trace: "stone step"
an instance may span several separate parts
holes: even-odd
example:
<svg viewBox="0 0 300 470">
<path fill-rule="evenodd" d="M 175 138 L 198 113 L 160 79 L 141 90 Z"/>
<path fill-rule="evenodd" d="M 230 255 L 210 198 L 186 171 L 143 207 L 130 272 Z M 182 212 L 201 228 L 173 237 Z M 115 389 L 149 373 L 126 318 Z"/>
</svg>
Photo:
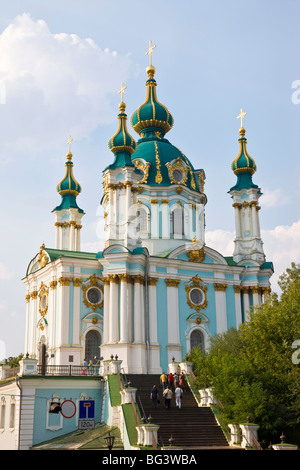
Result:
<svg viewBox="0 0 300 470">
<path fill-rule="evenodd" d="M 170 410 L 165 408 L 164 398 L 162 398 L 162 387 L 159 380 L 161 376 L 131 375 L 126 378 L 131 381 L 131 386 L 137 388 L 137 404 L 140 405 L 140 400 L 146 417 L 151 417 L 151 423 L 159 425 L 158 440 L 158 445 L 169 445 L 169 440 L 172 435 L 173 444 L 185 448 L 194 447 L 204 447 L 225 448 L 229 447 L 227 440 L 222 430 L 218 424 L 210 407 L 199 407 L 189 387 L 184 391 L 181 410 L 175 406 L 175 397 L 172 398 Z M 151 389 L 155 383 L 159 391 L 160 404 L 155 409 L 150 398 Z"/>
</svg>

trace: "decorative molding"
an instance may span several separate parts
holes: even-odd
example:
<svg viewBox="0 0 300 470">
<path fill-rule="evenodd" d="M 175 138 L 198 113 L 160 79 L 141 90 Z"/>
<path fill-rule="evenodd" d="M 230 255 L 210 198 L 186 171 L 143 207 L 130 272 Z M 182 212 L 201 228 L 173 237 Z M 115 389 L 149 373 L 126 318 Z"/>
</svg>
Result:
<svg viewBox="0 0 300 470">
<path fill-rule="evenodd" d="M 194 309 L 199 312 L 201 308 L 202 309 L 206 308 L 208 304 L 207 299 L 207 286 L 196 274 L 191 280 L 185 287 L 186 293 L 187 304 L 188 304 L 190 308 Z M 191 291 L 194 289 L 199 289 L 203 295 L 203 299 L 201 303 L 197 304 L 194 303 L 191 298 Z"/>
<path fill-rule="evenodd" d="M 57 286 L 57 281 L 51 281 L 49 287 L 51 288 L 49 289 L 55 290 Z"/>
<path fill-rule="evenodd" d="M 58 281 L 61 287 L 62 286 L 69 286 L 70 284 L 71 278 L 66 277 L 62 277 L 58 279 Z"/>
<path fill-rule="evenodd" d="M 82 282 L 82 279 L 80 278 L 74 278 L 72 279 L 74 287 L 80 287 Z"/>
<path fill-rule="evenodd" d="M 38 292 L 36 289 L 34 292 L 33 290 L 30 294 L 30 297 L 33 299 L 37 299 Z"/>
<path fill-rule="evenodd" d="M 91 308 L 94 312 L 97 308 L 101 309 L 103 307 L 104 297 L 103 287 L 100 283 L 99 285 L 99 280 L 96 275 L 97 274 L 93 274 L 88 280 L 89 282 L 88 284 L 84 284 L 82 285 L 83 297 L 83 301 L 87 308 Z M 100 301 L 97 303 L 93 303 L 89 301 L 88 296 L 88 292 L 90 288 L 95 288 L 100 290 L 101 294 Z"/>
<path fill-rule="evenodd" d="M 242 290 L 242 286 L 238 285 L 233 285 L 234 292 L 237 293 L 241 293 Z"/>
<path fill-rule="evenodd" d="M 147 282 L 149 286 L 156 286 L 157 282 L 158 282 L 158 278 L 150 277 L 148 277 Z"/>
<path fill-rule="evenodd" d="M 26 303 L 29 303 L 30 301 L 30 296 L 28 293 L 25 297 Z"/>
<path fill-rule="evenodd" d="M 166 282 L 167 287 L 178 287 L 180 283 L 180 280 L 176 279 L 165 279 L 165 284 Z"/>
<path fill-rule="evenodd" d="M 228 284 L 224 283 L 214 283 L 214 287 L 215 291 L 221 291 L 225 292 L 228 286 Z"/>
<path fill-rule="evenodd" d="M 144 276 L 140 275 L 133 275 L 132 278 L 134 283 L 140 283 L 141 285 L 145 285 L 145 280 Z"/>
<path fill-rule="evenodd" d="M 187 254 L 190 262 L 201 263 L 205 258 L 204 247 L 200 248 L 202 249 L 192 249 L 187 251 Z"/>
<path fill-rule="evenodd" d="M 40 289 L 38 294 L 39 298 L 39 312 L 43 318 L 45 316 L 48 310 L 48 297 L 49 291 L 45 284 L 42 282 L 41 281 Z"/>
</svg>

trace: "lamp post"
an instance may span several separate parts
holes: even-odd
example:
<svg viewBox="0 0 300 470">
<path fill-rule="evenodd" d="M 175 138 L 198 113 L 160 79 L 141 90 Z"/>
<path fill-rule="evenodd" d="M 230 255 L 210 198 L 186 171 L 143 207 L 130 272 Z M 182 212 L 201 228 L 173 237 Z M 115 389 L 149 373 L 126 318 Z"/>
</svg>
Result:
<svg viewBox="0 0 300 470">
<path fill-rule="evenodd" d="M 107 448 L 108 446 L 109 451 L 111 451 L 114 443 L 115 437 L 111 435 L 110 436 L 110 431 L 106 437 L 104 437 L 104 438 L 106 442 Z"/>
</svg>

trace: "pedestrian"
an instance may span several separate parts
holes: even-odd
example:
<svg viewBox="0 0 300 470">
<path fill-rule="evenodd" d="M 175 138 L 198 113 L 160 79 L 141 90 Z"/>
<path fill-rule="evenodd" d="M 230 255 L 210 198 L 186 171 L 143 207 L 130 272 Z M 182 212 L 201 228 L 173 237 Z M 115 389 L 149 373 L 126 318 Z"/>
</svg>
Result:
<svg viewBox="0 0 300 470">
<path fill-rule="evenodd" d="M 176 373 L 175 372 L 174 379 L 174 384 L 175 390 L 176 388 L 179 384 L 179 375 Z"/>
<path fill-rule="evenodd" d="M 157 408 L 158 398 L 158 390 L 156 386 L 157 385 L 153 385 L 153 387 L 151 391 L 150 398 L 152 399 L 152 403 L 154 408 Z"/>
<path fill-rule="evenodd" d="M 181 408 L 181 401 L 183 393 L 183 391 L 181 387 L 177 386 L 175 390 L 175 394 L 176 408 L 177 406 L 180 410 Z"/>
<path fill-rule="evenodd" d="M 171 390 L 174 391 L 174 377 L 172 373 L 171 372 L 168 376 L 168 381 L 170 385 Z"/>
<path fill-rule="evenodd" d="M 82 376 L 83 374 L 84 376 L 87 370 L 88 364 L 86 359 L 84 359 L 83 366 Z"/>
<path fill-rule="evenodd" d="M 168 381 L 168 379 L 165 373 L 164 374 L 164 371 L 160 377 L 160 383 L 162 384 L 163 390 L 164 391 L 167 385 Z"/>
<path fill-rule="evenodd" d="M 171 390 L 167 384 L 165 391 L 164 389 L 163 395 L 165 399 L 165 403 L 166 409 L 170 409 L 171 401 L 173 394 Z"/>
<path fill-rule="evenodd" d="M 186 391 L 187 387 L 187 380 L 184 373 L 182 373 L 181 376 L 181 388 L 184 390 L 182 391 Z"/>
</svg>

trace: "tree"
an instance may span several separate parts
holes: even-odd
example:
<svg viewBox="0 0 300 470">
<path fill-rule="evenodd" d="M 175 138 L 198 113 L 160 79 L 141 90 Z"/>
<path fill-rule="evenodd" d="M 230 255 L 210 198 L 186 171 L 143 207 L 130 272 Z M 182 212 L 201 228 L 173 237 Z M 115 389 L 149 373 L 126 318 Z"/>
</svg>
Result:
<svg viewBox="0 0 300 470">
<path fill-rule="evenodd" d="M 196 349 L 191 352 L 188 359 L 193 362 L 194 371 L 198 388 L 214 387 L 214 395 L 222 405 L 222 412 L 225 422 L 239 423 L 246 422 L 248 418 L 260 425 L 260 436 L 267 439 L 279 435 L 283 429 L 296 428 L 300 422 L 300 365 L 292 358 L 297 356 L 292 346 L 299 343 L 299 357 L 300 354 L 300 266 L 294 263 L 280 277 L 279 284 L 282 291 L 280 298 L 275 294 L 271 295 L 270 299 L 252 312 L 249 321 L 242 324 L 238 330 L 232 329 L 223 334 L 213 338 L 209 352 L 205 355 Z"/>
</svg>

